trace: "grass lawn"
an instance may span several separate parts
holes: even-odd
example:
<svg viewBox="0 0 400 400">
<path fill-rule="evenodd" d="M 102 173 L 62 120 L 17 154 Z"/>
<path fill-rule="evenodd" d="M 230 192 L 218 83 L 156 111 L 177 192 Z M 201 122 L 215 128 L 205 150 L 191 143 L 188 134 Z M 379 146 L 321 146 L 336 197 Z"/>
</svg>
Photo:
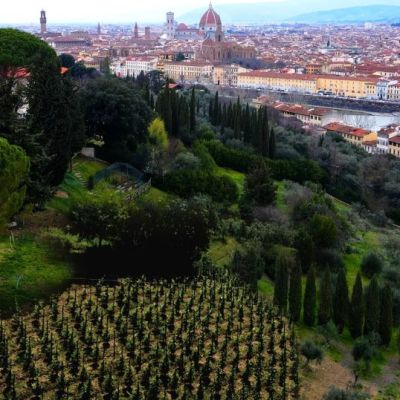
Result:
<svg viewBox="0 0 400 400">
<path fill-rule="evenodd" d="M 227 176 L 231 178 L 237 185 L 239 189 L 239 193 L 242 194 L 244 189 L 245 178 L 245 174 L 236 171 L 231 169 L 219 167 L 216 170 L 216 174 L 219 176 Z"/>
<path fill-rule="evenodd" d="M 349 284 L 349 288 L 352 288 L 360 268 L 363 257 L 371 251 L 379 251 L 380 245 L 380 237 L 379 233 L 375 231 L 371 231 L 363 232 L 360 231 L 356 233 L 361 239 L 351 244 L 352 253 L 344 255 L 344 259 L 347 271 L 347 279 Z M 363 283 L 367 283 L 367 279 L 363 278 Z"/>
<path fill-rule="evenodd" d="M 224 241 L 216 241 L 212 242 L 208 251 L 207 254 L 216 266 L 221 267 L 221 268 L 229 265 L 233 258 L 235 252 L 239 245 L 239 244 L 233 237 L 229 237 Z"/>
<path fill-rule="evenodd" d="M 82 157 L 78 157 L 74 160 L 73 165 L 72 172 L 67 172 L 63 182 L 59 188 L 59 192 L 64 192 L 68 195 L 64 197 L 54 196 L 48 203 L 48 207 L 53 209 L 62 214 L 66 214 L 73 203 L 83 197 L 87 190 L 87 183 L 89 178 L 99 171 L 105 168 L 106 164 L 98 161 L 87 159 Z M 96 190 L 100 190 L 103 186 L 101 182 L 99 185 L 96 185 Z"/>
<path fill-rule="evenodd" d="M 66 261 L 62 260 L 44 243 L 36 237 L 26 235 L 15 240 L 15 244 L 11 246 L 9 238 L 4 236 L 0 237 L 0 311 L 7 311 L 12 310 L 16 303 L 21 306 L 28 302 L 43 298 L 55 290 L 61 288 L 72 275 L 72 270 Z"/>
</svg>

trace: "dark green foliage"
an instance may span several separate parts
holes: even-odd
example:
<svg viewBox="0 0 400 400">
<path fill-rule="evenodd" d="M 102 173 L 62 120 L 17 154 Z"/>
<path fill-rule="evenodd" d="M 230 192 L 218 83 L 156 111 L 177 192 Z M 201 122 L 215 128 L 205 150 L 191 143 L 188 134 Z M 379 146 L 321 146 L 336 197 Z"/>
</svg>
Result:
<svg viewBox="0 0 400 400">
<path fill-rule="evenodd" d="M 352 355 L 354 360 L 356 361 L 360 361 L 360 360 L 364 361 L 367 366 L 368 366 L 373 356 L 373 348 L 368 338 L 362 337 L 363 338 L 358 338 L 354 343 L 352 351 Z"/>
<path fill-rule="evenodd" d="M 377 253 L 372 252 L 367 254 L 367 255 L 363 257 L 361 265 L 361 270 L 363 274 L 367 277 L 371 279 L 375 274 L 379 274 L 382 271 L 383 267 L 383 262 L 382 257 L 377 254 Z"/>
<path fill-rule="evenodd" d="M 316 304 L 316 283 L 315 272 L 314 267 L 311 267 L 308 272 L 307 277 L 304 297 L 303 312 L 303 317 L 304 323 L 308 326 L 314 326 L 315 322 Z"/>
<path fill-rule="evenodd" d="M 302 271 L 301 267 L 299 263 L 295 262 L 290 271 L 289 292 L 289 313 L 290 317 L 293 322 L 299 322 L 301 317 L 302 295 Z"/>
<path fill-rule="evenodd" d="M 276 148 L 275 132 L 273 128 L 271 128 L 269 140 L 269 157 L 270 159 L 274 159 L 275 158 Z"/>
<path fill-rule="evenodd" d="M 381 304 L 380 313 L 379 332 L 381 339 L 383 345 L 388 346 L 391 341 L 393 326 L 393 300 L 392 291 L 389 285 L 387 284 L 381 289 Z"/>
<path fill-rule="evenodd" d="M 73 56 L 69 54 L 63 53 L 59 55 L 60 62 L 62 67 L 69 68 L 71 68 L 75 66 L 75 60 Z"/>
<path fill-rule="evenodd" d="M 323 400 L 367 400 L 371 397 L 367 394 L 356 391 L 350 390 L 343 390 L 335 387 L 331 387 L 328 392 L 324 395 Z"/>
<path fill-rule="evenodd" d="M 38 52 L 45 52 L 48 58 L 56 59 L 56 55 L 54 51 L 47 43 L 36 37 L 28 33 L 19 30 L 6 28 L 8 29 L 0 29 L 0 75 L 6 70 L 10 68 L 14 68 L 29 67 L 36 56 Z"/>
<path fill-rule="evenodd" d="M 347 283 L 345 270 L 341 269 L 339 272 L 337 278 L 333 304 L 334 308 L 334 321 L 338 329 L 339 334 L 340 332 L 341 334 L 348 321 L 349 309 L 349 302 L 348 287 Z"/>
<path fill-rule="evenodd" d="M 290 263 L 287 262 L 287 258 L 285 256 L 277 257 L 276 264 L 275 274 L 274 297 L 274 303 L 279 309 L 285 313 L 287 308 L 288 296 L 289 274 Z"/>
<path fill-rule="evenodd" d="M 319 296 L 318 321 L 318 325 L 326 325 L 332 319 L 333 315 L 333 304 L 332 287 L 331 276 L 328 268 L 323 275 L 320 281 Z"/>
<path fill-rule="evenodd" d="M 196 99 L 195 90 L 193 86 L 191 93 L 190 104 L 190 130 L 191 132 L 195 132 L 196 128 Z"/>
<path fill-rule="evenodd" d="M 294 243 L 301 264 L 302 272 L 307 273 L 314 259 L 314 243 L 311 236 L 305 228 L 301 228 L 297 233 L 295 237 L 295 243 Z"/>
<path fill-rule="evenodd" d="M 309 228 L 311 236 L 315 245 L 319 248 L 327 248 L 335 246 L 337 238 L 337 228 L 332 218 L 328 216 L 323 215 L 315 214 L 310 222 Z"/>
<path fill-rule="evenodd" d="M 358 273 L 353 288 L 350 306 L 349 313 L 349 329 L 352 336 L 355 339 L 361 336 L 363 331 L 364 315 L 364 299 L 363 292 L 362 281 L 360 273 Z"/>
<path fill-rule="evenodd" d="M 245 283 L 250 285 L 252 288 L 256 288 L 258 279 L 260 279 L 262 274 L 264 270 L 264 261 L 261 255 L 261 247 L 259 243 L 255 242 L 247 242 L 243 247 L 239 249 L 235 252 L 231 266 L 231 270 L 234 274 L 238 276 L 241 281 Z"/>
<path fill-rule="evenodd" d="M 87 136 L 91 138 L 102 138 L 104 141 L 104 146 L 98 149 L 99 156 L 110 161 L 121 161 L 130 162 L 137 145 L 139 143 L 144 141 L 147 135 L 147 129 L 152 118 L 152 112 L 138 93 L 129 83 L 115 78 L 102 78 L 89 82 L 82 94 L 82 100 L 87 128 Z"/>
<path fill-rule="evenodd" d="M 161 189 L 178 195 L 187 198 L 197 194 L 205 194 L 210 196 L 215 201 L 232 203 L 236 201 L 238 197 L 238 189 L 236 184 L 230 177 L 224 176 L 217 176 L 207 170 L 199 169 L 180 169 L 168 173 L 162 178 L 154 183 L 161 188 Z"/>
<path fill-rule="evenodd" d="M 365 314 L 364 335 L 367 335 L 373 332 L 377 333 L 379 332 L 380 310 L 380 290 L 378 282 L 376 276 L 374 276 L 366 290 L 365 297 Z"/>
<path fill-rule="evenodd" d="M 306 358 L 307 364 L 308 365 L 310 361 L 316 361 L 319 363 L 322 361 L 323 357 L 323 353 L 321 349 L 316 345 L 313 342 L 307 341 L 301 345 L 300 349 L 300 353 Z"/>
<path fill-rule="evenodd" d="M 323 179 L 323 172 L 316 163 L 310 160 L 274 160 L 264 159 L 265 163 L 270 170 L 274 179 L 279 180 L 286 179 L 301 183 L 308 181 L 318 183 Z M 260 156 L 245 150 L 238 150 L 230 148 L 217 140 L 204 142 L 216 162 L 219 166 L 233 169 L 237 171 L 247 173 L 252 166 L 260 159 Z"/>
<path fill-rule="evenodd" d="M 245 192 L 244 196 L 248 202 L 253 203 L 258 206 L 266 206 L 272 204 L 275 200 L 276 192 L 276 188 L 274 182 L 272 178 L 269 170 L 266 166 L 264 161 L 262 160 L 257 162 L 253 169 L 250 171 L 246 177 L 245 186 Z"/>
<path fill-rule="evenodd" d="M 155 261 L 172 257 L 175 261 L 175 265 L 170 266 L 171 271 L 184 265 L 189 271 L 193 262 L 209 245 L 211 230 L 216 228 L 217 218 L 214 208 L 207 198 L 197 197 L 188 201 L 178 200 L 171 201 L 167 204 L 145 201 L 129 206 L 120 202 L 117 197 L 97 199 L 91 196 L 78 206 L 74 206 L 71 211 L 71 219 L 73 231 L 79 235 L 81 239 L 88 240 L 98 245 L 101 241 L 106 243 L 104 245 L 117 255 L 121 253 L 130 258 L 134 254 L 135 259 L 146 259 L 146 269 L 157 268 L 158 273 L 163 273 Z M 97 227 L 104 223 L 104 228 L 92 229 L 87 224 L 90 215 L 90 226 Z M 158 252 L 153 252 L 156 247 Z M 150 260 L 154 260 L 153 266 Z"/>
<path fill-rule="evenodd" d="M 34 167 L 32 171 L 34 175 L 31 180 L 39 181 L 44 188 L 48 186 L 52 187 L 61 183 L 73 154 L 82 147 L 84 134 L 83 116 L 78 105 L 73 82 L 67 77 L 63 78 L 60 74 L 60 65 L 57 59 L 49 58 L 47 51 L 40 51 L 34 58 L 30 71 L 31 75 L 27 92 L 29 106 L 27 118 L 29 131 L 34 135 L 39 134 L 38 141 L 44 150 L 47 158 L 38 170 Z M 40 194 L 32 193 L 32 198 L 39 198 Z"/>
<path fill-rule="evenodd" d="M 26 192 L 26 183 L 29 173 L 29 159 L 21 148 L 9 144 L 8 141 L 0 137 L 0 231 L 3 231 L 10 218 L 19 211 L 23 204 Z"/>
</svg>

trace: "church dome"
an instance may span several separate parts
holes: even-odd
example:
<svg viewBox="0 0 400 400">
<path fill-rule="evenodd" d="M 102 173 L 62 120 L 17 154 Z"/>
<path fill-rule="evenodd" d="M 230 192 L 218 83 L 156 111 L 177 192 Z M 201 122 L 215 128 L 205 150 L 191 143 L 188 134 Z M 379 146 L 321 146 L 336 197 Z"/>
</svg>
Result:
<svg viewBox="0 0 400 400">
<path fill-rule="evenodd" d="M 205 13 L 204 13 L 201 19 L 199 24 L 200 28 L 204 28 L 208 26 L 213 26 L 217 27 L 222 25 L 220 16 L 215 12 L 213 8 L 211 2 L 209 8 Z"/>
</svg>

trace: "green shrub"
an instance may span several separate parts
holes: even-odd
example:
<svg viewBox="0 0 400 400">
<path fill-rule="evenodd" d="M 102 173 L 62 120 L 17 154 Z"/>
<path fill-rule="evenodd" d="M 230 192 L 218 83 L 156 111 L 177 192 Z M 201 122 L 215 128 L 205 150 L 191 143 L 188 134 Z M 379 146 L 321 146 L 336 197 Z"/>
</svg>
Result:
<svg viewBox="0 0 400 400">
<path fill-rule="evenodd" d="M 209 196 L 216 202 L 223 202 L 234 203 L 238 198 L 238 188 L 235 182 L 230 177 L 224 176 L 218 176 L 214 175 L 210 172 L 199 169 L 184 169 L 180 170 L 176 170 L 166 174 L 164 178 L 154 181 L 155 185 L 160 187 L 160 189 L 173 193 L 181 197 L 188 198 L 198 194 L 205 194 Z"/>
<path fill-rule="evenodd" d="M 361 270 L 364 275 L 369 278 L 373 278 L 373 275 L 378 274 L 382 271 L 383 267 L 383 261 L 381 257 L 377 253 L 371 252 L 370 253 L 363 257 L 361 264 Z"/>
</svg>

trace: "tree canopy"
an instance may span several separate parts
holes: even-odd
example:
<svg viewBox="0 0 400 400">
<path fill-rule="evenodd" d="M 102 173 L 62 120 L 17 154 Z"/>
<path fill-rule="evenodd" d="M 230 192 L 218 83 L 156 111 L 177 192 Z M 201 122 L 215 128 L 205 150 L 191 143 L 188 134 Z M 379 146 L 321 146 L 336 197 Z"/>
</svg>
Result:
<svg viewBox="0 0 400 400">
<path fill-rule="evenodd" d="M 9 220 L 22 206 L 24 201 L 26 190 L 26 182 L 29 172 L 29 159 L 21 148 L 13 145 L 10 145 L 6 139 L 0 137 L 0 231 Z"/>
<path fill-rule="evenodd" d="M 15 29 L 6 28 L 4 29 L 0 29 L 0 65 L 1 69 L 17 68 L 30 66 L 34 58 L 39 50 L 44 51 L 48 57 L 56 57 L 56 53 L 54 51 L 47 43 L 36 37 L 28 33 Z"/>
</svg>

